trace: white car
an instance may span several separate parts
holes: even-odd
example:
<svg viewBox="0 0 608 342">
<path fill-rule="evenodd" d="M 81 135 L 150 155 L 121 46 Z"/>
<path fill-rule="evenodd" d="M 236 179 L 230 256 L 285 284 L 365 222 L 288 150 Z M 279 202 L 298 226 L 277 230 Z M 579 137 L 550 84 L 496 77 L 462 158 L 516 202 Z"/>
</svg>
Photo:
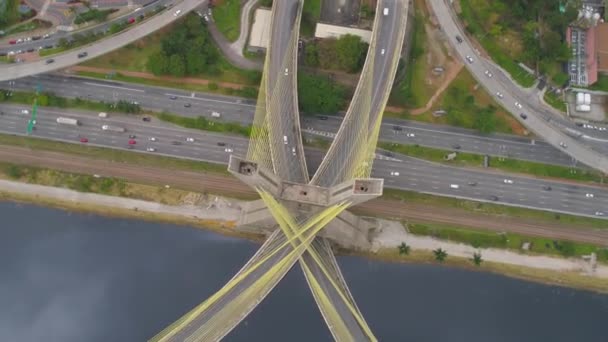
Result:
<svg viewBox="0 0 608 342">
<path fill-rule="evenodd" d="M 474 61 L 473 58 L 471 56 L 467 55 L 466 58 L 466 59 L 471 65 Z"/>
<path fill-rule="evenodd" d="M 600 211 L 596 211 L 595 214 L 597 216 L 604 216 L 604 213 Z"/>
<path fill-rule="evenodd" d="M 233 149 L 231 148 L 225 148 L 225 152 L 229 153 L 233 152 Z"/>
<path fill-rule="evenodd" d="M 398 176 L 400 175 L 399 172 L 395 171 L 391 171 L 390 174 L 392 176 Z"/>
<path fill-rule="evenodd" d="M 407 133 L 406 136 L 409 137 L 415 137 L 415 134 L 413 133 Z"/>
<path fill-rule="evenodd" d="M 23 109 L 22 111 L 21 109 L 21 114 L 27 114 L 25 115 L 29 114 L 29 111 L 25 109 Z"/>
<path fill-rule="evenodd" d="M 292 155 L 295 156 L 296 156 L 296 148 L 294 147 L 292 147 Z"/>
<path fill-rule="evenodd" d="M 284 75 L 287 76 L 288 76 L 288 68 L 286 68 L 284 72 Z"/>
<path fill-rule="evenodd" d="M 157 138 L 153 137 L 150 137 L 149 140 L 154 142 L 157 141 Z"/>
<path fill-rule="evenodd" d="M 585 196 L 587 198 L 594 198 L 594 194 L 590 193 L 586 193 Z"/>
<path fill-rule="evenodd" d="M 181 14 L 181 10 L 178 10 L 174 12 L 174 16 L 176 17 L 180 15 Z"/>
<path fill-rule="evenodd" d="M 187 137 L 186 140 L 188 142 L 194 142 L 194 138 L 190 137 Z"/>
<path fill-rule="evenodd" d="M 385 53 L 385 49 L 381 49 L 381 55 L 384 55 Z"/>
<path fill-rule="evenodd" d="M 505 179 L 502 181 L 506 184 L 513 184 L 513 180 L 509 179 Z"/>
<path fill-rule="evenodd" d="M 496 92 L 496 96 L 501 99 L 505 96 L 500 92 Z"/>
<path fill-rule="evenodd" d="M 156 150 L 156 149 L 152 147 L 148 147 L 146 150 L 149 152 L 155 152 Z"/>
<path fill-rule="evenodd" d="M 284 134 L 283 140 L 285 145 L 289 144 L 288 143 L 287 135 L 286 137 Z"/>
<path fill-rule="evenodd" d="M 488 70 L 484 70 L 486 71 L 484 73 L 487 77 L 492 78 L 493 74 Z"/>
<path fill-rule="evenodd" d="M 515 106 L 520 109 L 522 109 L 523 106 L 518 102 L 515 102 Z"/>
</svg>

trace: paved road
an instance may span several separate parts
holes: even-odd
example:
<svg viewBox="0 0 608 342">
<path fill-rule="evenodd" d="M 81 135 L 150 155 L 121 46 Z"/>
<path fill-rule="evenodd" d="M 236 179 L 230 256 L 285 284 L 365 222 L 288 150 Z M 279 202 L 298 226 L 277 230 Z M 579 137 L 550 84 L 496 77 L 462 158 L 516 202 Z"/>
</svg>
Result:
<svg viewBox="0 0 608 342">
<path fill-rule="evenodd" d="M 130 100 L 139 102 L 146 109 L 156 111 L 164 110 L 184 116 L 195 117 L 200 115 L 211 118 L 211 111 L 221 112 L 221 120 L 232 121 L 247 125 L 252 123 L 255 107 L 255 100 L 201 93 L 194 93 L 186 91 L 118 82 L 61 76 L 52 74 L 43 74 L 12 81 L 0 82 L 0 88 L 31 91 L 39 85 L 43 91 L 51 91 L 60 96 L 72 98 L 78 97 L 107 102 L 115 102 L 119 100 Z M 384 118 L 380 135 L 380 141 L 394 142 L 402 144 L 412 144 L 450 150 L 460 146 L 460 151 L 499 156 L 566 166 L 573 166 L 573 161 L 571 157 L 543 141 L 503 134 L 484 135 L 472 130 L 455 127 L 388 118 Z M 302 131 L 324 136 L 337 132 L 343 116 L 320 116 L 318 117 L 303 117 L 301 124 Z M 178 100 L 168 101 L 169 95 L 177 95 Z M 191 103 L 190 109 L 183 106 L 187 103 Z M 395 126 L 399 126 L 401 130 L 396 132 Z M 414 137 L 407 135 L 413 133 Z"/>
<path fill-rule="evenodd" d="M 398 155 L 393 159 L 380 156 L 376 159 L 372 176 L 385 178 L 385 187 L 492 202 L 491 196 L 498 196 L 496 203 L 590 216 L 594 216 L 597 211 L 608 213 L 608 188 L 600 186 L 592 186 L 575 183 L 541 179 L 485 170 L 451 167 Z M 145 151 L 148 146 L 158 148 L 156 153 L 179 157 L 227 164 L 230 152 L 226 152 L 226 148 L 232 149 L 234 154 L 244 156 L 248 143 L 246 138 L 185 129 L 154 121 L 149 123 L 130 117 L 114 115 L 107 119 L 100 119 L 92 113 L 83 113 L 71 110 L 57 110 L 42 108 L 39 112 L 37 127 L 34 136 L 77 143 L 80 136 L 88 137 L 90 144 L 94 144 L 116 148 L 128 148 L 128 134 L 134 134 L 138 137 L 134 150 Z M 0 132 L 12 134 L 24 134 L 29 116 L 18 113 L 24 106 L 12 106 L 1 105 L 5 114 L 0 117 Z M 306 149 L 309 171 L 314 171 L 323 156 L 323 152 L 313 149 Z M 55 119 L 60 116 L 79 118 L 83 125 L 75 129 L 71 127 L 58 125 Z M 106 123 L 127 128 L 127 133 L 118 133 L 104 132 L 99 128 Z M 193 137 L 196 142 L 190 143 L 185 141 L 187 137 Z M 391 171 L 399 172 L 399 176 L 390 176 Z M 513 180 L 512 184 L 504 184 L 504 179 Z M 458 184 L 458 189 L 451 188 L 449 184 Z M 179 141 L 182 145 L 172 145 L 172 141 Z M 543 190 L 544 186 L 551 186 L 551 191 Z M 159 141 L 151 142 L 149 137 L 155 137 Z M 593 198 L 586 198 L 587 193 L 594 194 Z M 223 142 L 227 146 L 217 146 L 218 142 Z M 469 182 L 477 182 L 476 186 L 468 185 Z"/>
<path fill-rule="evenodd" d="M 587 131 L 585 135 L 581 135 L 581 130 L 572 122 L 562 117 L 542 104 L 534 90 L 525 90 L 517 85 L 500 69 L 491 61 L 478 56 L 475 50 L 466 37 L 453 12 L 447 1 L 438 0 L 429 2 L 444 33 L 471 73 L 490 94 L 502 93 L 504 97 L 497 99 L 505 109 L 511 112 L 526 127 L 557 148 L 561 148 L 569 155 L 591 167 L 608 174 L 608 140 L 604 132 L 591 132 Z M 456 35 L 460 35 L 465 41 L 459 45 L 456 40 Z M 494 76 L 490 78 L 483 73 L 487 70 L 491 71 Z M 527 114 L 527 120 L 520 117 L 522 112 Z M 466 61 L 466 56 L 472 57 L 472 62 Z M 516 101 L 522 105 L 521 109 L 516 106 Z"/>
<path fill-rule="evenodd" d="M 50 64 L 46 64 L 46 60 L 41 60 L 29 62 L 13 64 L 4 64 L 0 65 L 0 81 L 5 81 L 61 69 L 97 57 L 126 45 L 140 39 L 182 17 L 190 11 L 200 5 L 202 0 L 184 0 L 179 3 L 175 4 L 170 10 L 163 12 L 149 19 L 144 23 L 112 36 L 82 47 L 53 56 L 54 62 Z M 80 59 L 76 56 L 82 52 L 87 52 L 88 56 Z M 182 10 L 181 14 L 177 17 L 173 14 L 178 10 Z"/>
</svg>

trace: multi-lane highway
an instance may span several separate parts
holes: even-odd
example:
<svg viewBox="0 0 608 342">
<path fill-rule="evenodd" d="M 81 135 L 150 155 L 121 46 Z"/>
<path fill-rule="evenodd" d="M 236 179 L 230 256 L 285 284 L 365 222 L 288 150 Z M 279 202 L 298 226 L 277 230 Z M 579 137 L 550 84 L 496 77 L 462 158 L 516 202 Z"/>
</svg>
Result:
<svg viewBox="0 0 608 342">
<path fill-rule="evenodd" d="M 117 82 L 47 74 L 12 81 L 0 82 L 0 88 L 10 90 L 32 91 L 39 86 L 44 91 L 50 91 L 59 96 L 72 98 L 77 97 L 99 101 L 114 102 L 121 100 L 137 101 L 146 109 L 156 111 L 166 111 L 190 117 L 202 115 L 210 118 L 213 111 L 221 112 L 221 120 L 237 122 L 247 125 L 252 124 L 255 108 L 254 100 L 226 96 L 191 92 L 180 90 Z M 568 166 L 573 166 L 573 161 L 571 157 L 543 141 L 523 137 L 501 134 L 483 135 L 475 131 L 461 128 L 388 118 L 384 118 L 380 134 L 380 141 L 393 142 L 403 144 L 415 144 L 442 149 L 483 154 Z M 342 120 L 342 116 L 321 116 L 319 117 L 303 117 L 301 125 L 303 131 L 317 135 L 324 136 L 336 133 Z M 176 96 L 177 100 L 169 100 L 169 96 Z M 192 107 L 183 107 L 188 103 Z"/>
<path fill-rule="evenodd" d="M 149 19 L 144 23 L 138 25 L 112 36 L 87 45 L 53 56 L 53 63 L 48 63 L 49 59 L 13 64 L 0 64 L 0 81 L 10 80 L 60 69 L 97 57 L 126 45 L 146 36 L 180 18 L 201 4 L 201 0 L 184 0 L 174 5 L 170 10 L 161 13 Z M 80 58 L 77 55 L 83 52 L 89 53 L 86 57 Z M 179 15 L 175 15 L 177 10 L 181 11 Z"/>
<path fill-rule="evenodd" d="M 494 172 L 484 172 L 479 170 L 446 166 L 417 159 L 396 155 L 394 159 L 383 157 L 375 160 L 372 176 L 384 178 L 386 187 L 447 196 L 467 198 L 483 201 L 597 217 L 596 212 L 608 213 L 608 189 L 601 186 L 593 186 Z M 183 158 L 188 158 L 218 163 L 228 163 L 229 153 L 226 148 L 234 149 L 232 153 L 243 156 L 247 151 L 248 142 L 246 138 L 191 130 L 176 127 L 154 120 L 148 123 L 129 116 L 113 115 L 106 119 L 98 118 L 95 113 L 41 108 L 33 136 L 79 143 L 80 137 L 85 137 L 89 140 L 88 144 L 126 149 L 130 134 L 137 135 L 134 151 L 145 152 L 147 147 L 154 147 L 158 150 L 154 153 Z M 2 105 L 0 109 L 6 114 L 0 115 L 0 132 L 11 134 L 24 134 L 29 116 L 20 113 L 22 109 L 30 109 L 24 106 Z M 323 152 L 313 149 L 306 149 L 309 170 L 313 171 L 319 165 Z M 82 125 L 76 128 L 57 124 L 55 119 L 60 116 L 72 117 L 81 120 Z M 102 123 L 125 127 L 128 131 L 124 133 L 105 132 L 101 130 Z M 195 142 L 186 142 L 187 137 L 193 137 Z M 398 172 L 399 176 L 392 176 L 390 172 Z M 150 137 L 156 137 L 157 141 L 150 141 Z M 175 140 L 181 145 L 172 145 Z M 506 179 L 513 183 L 505 183 Z M 458 188 L 450 187 L 457 184 Z"/>
<path fill-rule="evenodd" d="M 431 7 L 447 39 L 452 45 L 471 73 L 489 93 L 494 95 L 504 108 L 513 114 L 523 125 L 543 138 L 547 142 L 583 163 L 608 174 L 608 141 L 602 132 L 587 131 L 584 135 L 575 124 L 549 109 L 541 102 L 536 93 L 522 89 L 493 62 L 478 55 L 476 50 L 466 36 L 449 2 L 450 1 L 430 1 Z M 462 39 L 462 43 L 458 42 L 456 38 L 459 34 Z M 489 77 L 486 71 L 490 71 L 493 76 Z M 522 117 L 521 113 L 525 114 L 526 118 Z M 501 92 L 501 96 L 496 95 Z"/>
</svg>

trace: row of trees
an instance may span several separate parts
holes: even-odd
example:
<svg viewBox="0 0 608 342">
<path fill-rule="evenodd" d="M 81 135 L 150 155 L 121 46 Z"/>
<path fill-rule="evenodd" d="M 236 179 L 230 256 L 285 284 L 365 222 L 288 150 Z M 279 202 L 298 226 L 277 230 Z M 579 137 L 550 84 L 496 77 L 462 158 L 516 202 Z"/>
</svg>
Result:
<svg viewBox="0 0 608 342">
<path fill-rule="evenodd" d="M 363 42 L 359 36 L 347 34 L 337 39 L 330 38 L 311 43 L 306 45 L 304 62 L 306 66 L 315 67 L 319 67 L 323 69 L 327 69 L 345 71 L 350 73 L 354 73 L 360 71 L 364 63 L 368 47 L 367 43 Z"/>
<path fill-rule="evenodd" d="M 299 107 L 302 112 L 310 114 L 335 113 L 342 109 L 345 104 L 345 98 L 347 91 L 343 86 L 336 84 L 328 78 L 321 76 L 316 76 L 303 73 L 298 73 L 298 93 Z"/>
<path fill-rule="evenodd" d="M 437 249 L 433 250 L 433 255 L 434 253 L 435 259 L 439 262 L 444 262 L 448 255 L 446 251 L 441 248 Z M 402 255 L 409 255 L 411 247 L 404 242 L 403 242 L 398 246 L 399 254 Z M 480 252 L 475 252 L 471 260 L 476 266 L 480 266 L 483 260 Z"/>
<path fill-rule="evenodd" d="M 208 74 L 216 74 L 220 72 L 218 64 L 219 60 L 219 54 L 216 48 L 213 44 L 206 28 L 202 23 L 201 19 L 194 15 L 189 15 L 180 26 L 162 39 L 161 44 L 161 51 L 150 56 L 147 62 L 147 69 L 156 75 L 171 75 L 177 77 L 200 74 L 204 71 Z"/>
</svg>

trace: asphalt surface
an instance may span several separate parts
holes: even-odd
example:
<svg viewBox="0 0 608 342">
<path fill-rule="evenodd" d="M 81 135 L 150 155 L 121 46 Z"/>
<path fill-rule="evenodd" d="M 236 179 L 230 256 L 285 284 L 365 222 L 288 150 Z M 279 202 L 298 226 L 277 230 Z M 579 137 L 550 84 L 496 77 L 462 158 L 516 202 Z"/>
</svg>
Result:
<svg viewBox="0 0 608 342">
<path fill-rule="evenodd" d="M 570 182 L 543 179 L 490 171 L 447 166 L 399 155 L 389 159 L 378 154 L 371 177 L 385 178 L 386 187 L 489 202 L 589 216 L 595 216 L 595 212 L 600 211 L 608 214 L 608 188 L 601 186 L 592 186 Z M 110 114 L 110 118 L 104 119 L 99 118 L 93 113 L 86 113 L 70 110 L 57 110 L 40 108 L 34 136 L 77 143 L 81 137 L 86 137 L 91 144 L 116 148 L 127 148 L 130 134 L 135 134 L 137 143 L 133 149 L 145 152 L 147 147 L 153 147 L 158 150 L 153 153 L 226 164 L 230 153 L 244 156 L 249 142 L 246 138 L 185 129 L 154 120 L 148 124 L 137 118 Z M 21 109 L 31 109 L 25 106 L 0 106 L 5 113 L 0 118 L 0 132 L 11 134 L 25 134 L 29 115 L 20 114 Z M 314 172 L 324 153 L 315 149 L 306 149 L 306 155 L 310 172 Z M 60 116 L 76 118 L 82 122 L 82 126 L 75 127 L 56 124 L 56 119 Z M 109 124 L 126 128 L 128 132 L 122 133 L 101 131 L 101 124 Z M 195 138 L 195 142 L 186 142 L 187 137 Z M 513 180 L 512 184 L 504 183 L 504 179 Z M 391 176 L 391 172 L 399 172 L 399 176 Z M 586 198 L 587 193 L 593 194 L 594 198 Z M 546 186 L 551 186 L 550 192 L 542 188 Z M 181 145 L 172 145 L 173 141 L 181 142 Z M 491 196 L 497 196 L 497 201 L 491 201 Z M 476 186 L 468 185 L 469 182 L 477 182 Z M 158 141 L 150 141 L 149 137 L 155 137 Z M 451 188 L 450 184 L 458 185 L 457 189 Z M 218 142 L 226 145 L 218 147 Z M 233 152 L 225 152 L 228 147 Z"/>
<path fill-rule="evenodd" d="M 448 2 L 439 0 L 429 2 L 434 13 L 447 39 L 453 46 L 457 54 L 463 59 L 466 66 L 471 73 L 485 89 L 496 97 L 498 102 L 526 127 L 552 145 L 581 162 L 595 169 L 608 173 L 608 134 L 604 132 L 586 131 L 584 132 L 571 121 L 564 118 L 553 110 L 542 104 L 534 89 L 521 89 L 510 77 L 491 61 L 479 56 L 465 34 Z M 458 43 L 455 38 L 459 34 L 463 39 L 463 43 Z M 485 76 L 486 69 L 492 73 L 493 77 Z M 504 98 L 499 98 L 494 94 L 498 92 L 502 93 Z M 520 118 L 520 113 L 527 114 L 527 119 Z M 516 107 L 516 102 L 520 103 L 522 108 Z M 473 59 L 467 62 L 467 56 Z"/>
<path fill-rule="evenodd" d="M 255 107 L 255 100 L 218 95 L 191 92 L 180 90 L 109 81 L 45 74 L 11 81 L 0 82 L 0 88 L 10 90 L 33 91 L 38 86 L 44 91 L 51 91 L 59 96 L 72 98 L 77 97 L 100 101 L 113 102 L 120 100 L 138 101 L 145 109 L 156 111 L 167 111 L 185 116 L 194 117 L 201 115 L 210 118 L 212 111 L 221 112 L 221 120 L 237 122 L 247 125 L 252 123 Z M 384 118 L 379 140 L 404 144 L 412 144 L 450 150 L 460 147 L 459 151 L 483 154 L 567 166 L 572 166 L 575 161 L 568 155 L 541 140 L 503 134 L 484 135 L 472 130 L 455 127 L 388 118 Z M 343 116 L 326 116 L 312 117 L 308 116 L 301 119 L 302 130 L 319 136 L 327 136 L 337 132 Z M 170 95 L 178 96 L 178 100 L 168 101 Z M 190 109 L 183 106 L 187 103 L 191 103 Z M 395 126 L 399 126 L 401 130 L 395 130 Z"/>
<path fill-rule="evenodd" d="M 46 59 L 29 62 L 20 63 L 4 64 L 0 64 L 0 81 L 5 81 L 61 69 L 92 59 L 119 48 L 144 37 L 161 28 L 182 17 L 201 4 L 201 0 L 183 0 L 173 6 L 169 9 L 152 17 L 141 24 L 132 27 L 115 35 L 78 48 L 55 55 Z M 78 58 L 78 54 L 82 52 L 87 52 L 89 55 L 83 58 Z M 177 10 L 181 10 L 181 14 L 178 16 L 173 15 Z M 47 64 L 48 59 L 54 59 L 53 63 Z"/>
</svg>

